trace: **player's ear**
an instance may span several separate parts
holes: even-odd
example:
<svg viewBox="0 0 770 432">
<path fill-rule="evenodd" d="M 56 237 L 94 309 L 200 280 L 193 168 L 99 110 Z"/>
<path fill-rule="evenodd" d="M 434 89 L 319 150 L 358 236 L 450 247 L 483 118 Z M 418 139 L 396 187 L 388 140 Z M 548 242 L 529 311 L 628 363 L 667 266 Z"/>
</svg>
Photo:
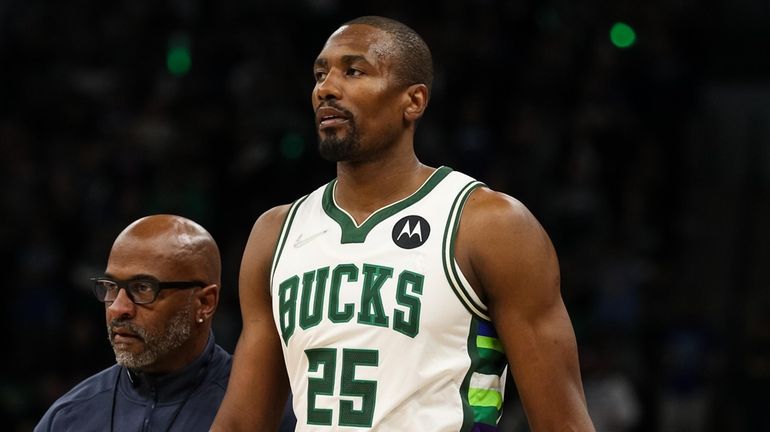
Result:
<svg viewBox="0 0 770 432">
<path fill-rule="evenodd" d="M 427 86 L 423 84 L 413 84 L 408 87 L 405 94 L 406 96 L 406 104 L 404 110 L 404 121 L 413 122 L 422 117 L 428 104 L 429 94 Z"/>
</svg>

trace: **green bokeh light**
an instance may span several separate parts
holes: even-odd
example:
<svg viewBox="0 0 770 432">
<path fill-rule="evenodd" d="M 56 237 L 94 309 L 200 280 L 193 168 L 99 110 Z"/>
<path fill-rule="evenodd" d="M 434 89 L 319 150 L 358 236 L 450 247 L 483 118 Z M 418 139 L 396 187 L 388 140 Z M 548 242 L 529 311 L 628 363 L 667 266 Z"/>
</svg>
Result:
<svg viewBox="0 0 770 432">
<path fill-rule="evenodd" d="M 611 27 L 610 34 L 610 39 L 613 44 L 614 45 L 619 48 L 630 48 L 636 41 L 636 33 L 630 25 L 622 22 L 617 22 Z"/>
<path fill-rule="evenodd" d="M 191 67 L 192 63 L 191 53 L 187 37 L 183 36 L 177 36 L 172 38 L 169 42 L 166 58 L 166 63 L 169 73 L 175 76 L 182 76 L 188 73 Z"/>
</svg>

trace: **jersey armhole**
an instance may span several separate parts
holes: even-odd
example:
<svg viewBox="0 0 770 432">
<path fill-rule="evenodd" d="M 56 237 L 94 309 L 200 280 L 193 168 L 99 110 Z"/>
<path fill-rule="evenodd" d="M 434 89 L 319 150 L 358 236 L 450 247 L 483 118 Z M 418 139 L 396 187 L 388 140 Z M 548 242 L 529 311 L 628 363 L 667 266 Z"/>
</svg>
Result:
<svg viewBox="0 0 770 432">
<path fill-rule="evenodd" d="M 442 244 L 442 262 L 448 283 L 460 301 L 471 314 L 486 321 L 491 321 L 487 307 L 482 302 L 465 277 L 455 259 L 455 243 L 460 221 L 460 216 L 470 194 L 477 188 L 484 186 L 484 184 L 475 180 L 466 184 L 456 196 L 449 213 Z"/>
<path fill-rule="evenodd" d="M 297 200 L 290 206 L 285 219 L 282 225 L 280 233 L 274 250 L 270 273 L 270 293 L 273 294 L 273 281 L 275 272 L 289 233 L 298 209 L 301 205 L 308 197 L 310 195 L 305 195 Z"/>
</svg>

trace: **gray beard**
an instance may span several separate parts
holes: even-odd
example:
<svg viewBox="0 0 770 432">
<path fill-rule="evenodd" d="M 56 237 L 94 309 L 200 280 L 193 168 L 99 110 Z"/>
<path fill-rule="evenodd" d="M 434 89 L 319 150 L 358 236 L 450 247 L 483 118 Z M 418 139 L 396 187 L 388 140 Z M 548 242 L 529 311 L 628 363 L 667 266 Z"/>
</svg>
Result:
<svg viewBox="0 0 770 432">
<path fill-rule="evenodd" d="M 108 327 L 108 337 L 114 351 L 117 363 L 122 366 L 133 369 L 140 369 L 152 365 L 161 358 L 182 345 L 191 338 L 193 326 L 191 317 L 192 307 L 191 301 L 168 320 L 165 329 L 157 332 L 151 332 L 128 321 L 113 320 Z M 111 326 L 119 326 L 124 327 L 141 337 L 144 342 L 145 350 L 139 353 L 134 353 L 117 349 L 114 344 Z"/>
</svg>

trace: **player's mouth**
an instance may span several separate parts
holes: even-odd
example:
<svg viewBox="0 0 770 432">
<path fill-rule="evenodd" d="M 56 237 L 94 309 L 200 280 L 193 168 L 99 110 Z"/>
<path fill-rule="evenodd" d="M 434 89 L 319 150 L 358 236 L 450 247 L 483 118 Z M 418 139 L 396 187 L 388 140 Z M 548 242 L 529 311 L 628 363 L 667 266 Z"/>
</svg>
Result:
<svg viewBox="0 0 770 432">
<path fill-rule="evenodd" d="M 329 106 L 321 106 L 316 111 L 316 118 L 319 131 L 339 126 L 348 122 L 350 117 L 349 113 L 337 108 Z"/>
</svg>

